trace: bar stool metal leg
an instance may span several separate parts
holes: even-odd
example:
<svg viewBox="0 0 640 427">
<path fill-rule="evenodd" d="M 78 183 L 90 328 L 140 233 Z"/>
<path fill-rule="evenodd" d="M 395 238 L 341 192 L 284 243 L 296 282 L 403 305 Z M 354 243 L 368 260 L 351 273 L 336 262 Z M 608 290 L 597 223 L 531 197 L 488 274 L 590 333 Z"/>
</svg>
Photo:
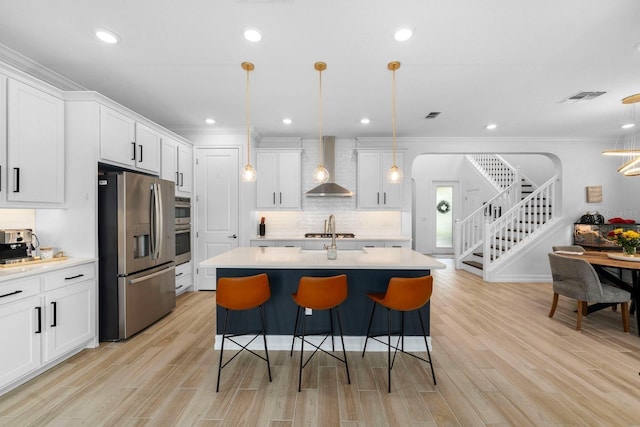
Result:
<svg viewBox="0 0 640 427">
<path fill-rule="evenodd" d="M 346 350 L 345 348 L 343 336 L 343 331 L 340 313 L 338 307 L 336 306 L 335 308 L 338 321 L 338 325 L 340 330 L 340 335 L 343 353 L 343 356 L 347 375 L 348 383 L 349 384 L 351 384 L 350 379 L 349 367 L 348 366 Z M 333 342 L 333 337 L 332 340 Z"/>
<path fill-rule="evenodd" d="M 270 367 L 270 362 L 267 348 L 266 333 L 266 322 L 264 314 L 264 310 L 262 305 L 259 306 L 260 311 L 262 327 L 262 332 L 265 351 L 266 361 L 268 369 L 269 380 L 270 382 L 272 381 L 272 377 Z"/>
<path fill-rule="evenodd" d="M 223 355 L 224 349 L 224 343 L 226 334 L 227 326 L 227 322 L 229 311 L 228 309 L 225 309 L 225 314 L 223 327 L 221 347 L 220 351 L 219 364 L 217 381 L 216 392 L 220 391 L 219 390 L 220 381 L 222 366 Z"/>
</svg>

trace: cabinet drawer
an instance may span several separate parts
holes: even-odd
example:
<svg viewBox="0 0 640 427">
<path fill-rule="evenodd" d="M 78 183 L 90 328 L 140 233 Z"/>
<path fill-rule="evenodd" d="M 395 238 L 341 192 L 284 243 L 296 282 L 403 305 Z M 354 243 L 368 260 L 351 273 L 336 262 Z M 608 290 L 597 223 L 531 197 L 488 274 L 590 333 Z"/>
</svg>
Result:
<svg viewBox="0 0 640 427">
<path fill-rule="evenodd" d="M 93 263 L 90 263 L 48 273 L 44 274 L 45 280 L 45 291 L 49 291 L 55 289 L 95 278 L 95 267 Z"/>
<path fill-rule="evenodd" d="M 30 278 L 9 281 L 0 285 L 0 305 L 9 303 L 27 298 L 40 293 L 41 280 L 39 276 Z"/>
<path fill-rule="evenodd" d="M 180 264 L 176 266 L 175 271 L 176 279 L 177 279 L 182 276 L 186 275 L 190 275 L 192 273 L 191 268 L 191 262 L 185 262 L 187 263 Z"/>
</svg>

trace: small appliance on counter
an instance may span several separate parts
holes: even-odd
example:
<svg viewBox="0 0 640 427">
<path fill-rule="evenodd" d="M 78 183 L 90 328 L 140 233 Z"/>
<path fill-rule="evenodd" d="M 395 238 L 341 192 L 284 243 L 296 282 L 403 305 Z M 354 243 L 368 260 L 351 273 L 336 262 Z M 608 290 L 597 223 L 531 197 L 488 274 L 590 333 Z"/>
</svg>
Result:
<svg viewBox="0 0 640 427">
<path fill-rule="evenodd" d="M 34 248 L 32 245 L 32 240 L 33 234 L 31 229 L 7 229 L 3 230 L 0 230 L 0 264 L 14 264 L 27 262 L 33 260 L 32 251 Z"/>
</svg>

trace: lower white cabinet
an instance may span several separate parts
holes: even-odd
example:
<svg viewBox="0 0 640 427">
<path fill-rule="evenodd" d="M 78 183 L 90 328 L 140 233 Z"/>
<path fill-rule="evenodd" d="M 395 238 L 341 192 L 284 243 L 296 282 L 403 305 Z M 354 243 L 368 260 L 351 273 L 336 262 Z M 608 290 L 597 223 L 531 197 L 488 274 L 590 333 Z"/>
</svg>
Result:
<svg viewBox="0 0 640 427">
<path fill-rule="evenodd" d="M 181 294 L 190 288 L 193 289 L 193 283 L 192 266 L 191 261 L 185 263 L 177 265 L 175 269 L 175 288 L 176 296 Z"/>
<path fill-rule="evenodd" d="M 13 281 L 12 283 L 0 285 L 0 349 L 0 390 L 6 385 L 39 368 L 42 362 L 41 348 L 42 344 L 42 312 L 40 290 L 40 278 L 31 278 Z"/>
<path fill-rule="evenodd" d="M 90 344 L 96 337 L 96 296 L 95 262 L 70 267 L 37 274 L 24 278 L 0 282 L 0 359 L 0 394 L 25 381 L 35 374 L 76 351 Z"/>
</svg>

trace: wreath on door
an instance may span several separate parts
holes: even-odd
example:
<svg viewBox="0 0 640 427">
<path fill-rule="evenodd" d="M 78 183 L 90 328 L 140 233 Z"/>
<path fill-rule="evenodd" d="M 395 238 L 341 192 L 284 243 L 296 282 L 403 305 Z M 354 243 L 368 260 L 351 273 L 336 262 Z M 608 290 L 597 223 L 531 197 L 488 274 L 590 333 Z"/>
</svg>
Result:
<svg viewBox="0 0 640 427">
<path fill-rule="evenodd" d="M 449 212 L 451 208 L 450 203 L 444 200 L 443 200 L 439 202 L 436 207 L 437 211 L 443 214 L 445 214 Z"/>
</svg>

